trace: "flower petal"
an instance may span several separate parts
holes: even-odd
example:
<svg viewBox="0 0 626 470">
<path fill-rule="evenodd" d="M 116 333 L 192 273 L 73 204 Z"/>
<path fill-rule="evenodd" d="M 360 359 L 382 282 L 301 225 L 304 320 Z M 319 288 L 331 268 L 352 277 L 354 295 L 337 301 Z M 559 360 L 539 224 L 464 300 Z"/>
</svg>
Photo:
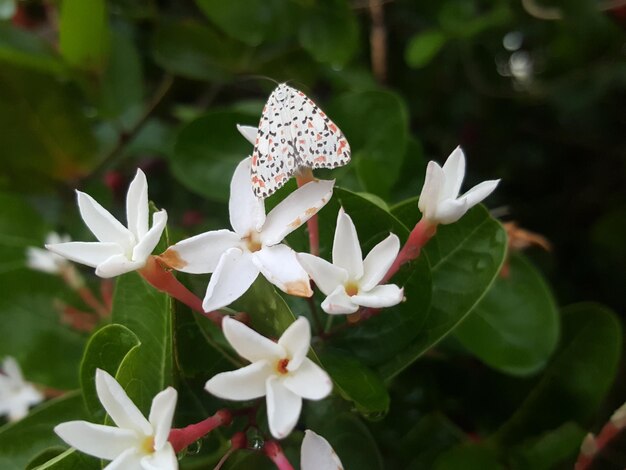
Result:
<svg viewBox="0 0 626 470">
<path fill-rule="evenodd" d="M 261 397 L 266 394 L 266 382 L 269 376 L 273 373 L 273 369 L 267 361 L 263 360 L 251 364 L 237 370 L 217 374 L 206 382 L 205 389 L 211 394 L 220 398 L 234 400 L 249 400 Z"/>
<path fill-rule="evenodd" d="M 63 261 L 68 262 L 63 258 L 50 251 L 35 247 L 28 247 L 26 251 L 26 264 L 28 268 L 50 274 L 58 274 L 60 270 L 61 264 Z"/>
<path fill-rule="evenodd" d="M 264 200 L 261 198 L 257 198 L 252 189 L 251 176 L 251 158 L 249 157 L 241 161 L 236 168 L 232 178 L 230 188 L 229 211 L 231 225 L 235 232 L 242 237 L 248 236 L 250 232 L 254 231 L 259 232 L 265 222 L 265 211 Z"/>
<path fill-rule="evenodd" d="M 338 214 L 337 222 L 332 251 L 333 264 L 346 270 L 350 279 L 356 280 L 360 279 L 363 274 L 363 262 L 359 239 L 354 225 L 351 219 L 341 207 Z"/>
<path fill-rule="evenodd" d="M 297 258 L 301 265 L 322 292 L 326 295 L 330 295 L 338 285 L 343 285 L 348 279 L 348 274 L 345 269 L 338 267 L 319 257 L 306 253 L 297 253 Z"/>
<path fill-rule="evenodd" d="M 229 248 L 221 257 L 208 285 L 206 293 L 203 302 L 203 309 L 208 312 L 221 308 L 231 303 L 245 293 L 258 275 L 259 271 L 252 259 L 251 254 L 238 248 Z"/>
<path fill-rule="evenodd" d="M 500 180 L 493 180 L 485 181 L 475 186 L 468 191 L 462 196 L 458 199 L 466 201 L 468 210 L 475 205 L 482 201 L 494 191 L 498 184 L 499 184 Z"/>
<path fill-rule="evenodd" d="M 340 285 L 322 302 L 321 307 L 326 313 L 333 314 L 348 314 L 356 312 L 358 310 L 359 306 L 351 300 L 351 297 L 347 295 L 343 285 Z"/>
<path fill-rule="evenodd" d="M 103 278 L 109 278 L 113 277 L 142 268 L 145 264 L 146 260 L 132 261 L 128 259 L 125 255 L 115 255 L 98 265 L 95 271 L 96 275 Z"/>
<path fill-rule="evenodd" d="M 162 210 L 153 214 L 153 224 L 149 231 L 148 230 L 133 250 L 132 259 L 134 261 L 145 261 L 151 254 L 154 249 L 159 242 L 166 225 L 168 217 L 166 210 Z"/>
<path fill-rule="evenodd" d="M 424 218 L 429 220 L 433 220 L 439 203 L 439 196 L 442 190 L 444 183 L 444 174 L 442 169 L 435 161 L 430 161 L 427 166 L 425 179 L 419 199 L 418 206 Z"/>
<path fill-rule="evenodd" d="M 465 156 L 460 146 L 457 146 L 447 159 L 443 166 L 444 182 L 442 190 L 440 193 L 440 200 L 450 198 L 454 199 L 458 196 L 465 174 Z"/>
<path fill-rule="evenodd" d="M 310 285 L 309 277 L 297 260 L 295 252 L 290 248 L 283 244 L 266 247 L 257 252 L 253 253 L 253 260 L 261 272 L 267 279 L 270 282 L 285 292 L 291 295 L 303 297 L 309 297 L 313 295 Z"/>
<path fill-rule="evenodd" d="M 11 356 L 6 356 L 2 363 L 2 371 L 12 382 L 13 386 L 18 385 L 22 385 L 25 383 L 21 369 L 16 359 Z"/>
<path fill-rule="evenodd" d="M 255 362 L 263 360 L 273 361 L 284 357 L 286 352 L 282 346 L 267 338 L 258 333 L 243 323 L 228 317 L 224 317 L 222 324 L 223 333 L 230 344 L 241 357 L 251 362 Z"/>
<path fill-rule="evenodd" d="M 136 432 L 129 429 L 122 429 L 115 427 L 95 424 L 84 421 L 72 421 L 58 424 L 54 429 L 55 433 L 66 443 L 84 453 L 103 459 L 112 460 L 116 458 L 126 450 L 135 447 L 139 442 L 139 437 Z"/>
<path fill-rule="evenodd" d="M 431 220 L 436 223 L 447 224 L 453 223 L 459 220 L 468 210 L 467 201 L 461 198 L 459 199 L 448 199 L 441 201 L 438 205 L 435 215 Z"/>
<path fill-rule="evenodd" d="M 391 284 L 377 286 L 367 292 L 360 293 L 351 297 L 351 300 L 359 305 L 366 307 L 378 308 L 389 307 L 397 304 L 401 302 L 404 296 L 403 289 L 392 284 Z"/>
<path fill-rule="evenodd" d="M 83 264 L 91 267 L 95 267 L 101 264 L 113 256 L 123 254 L 123 248 L 119 245 L 115 243 L 91 242 L 69 242 L 58 244 L 47 244 L 46 248 L 52 252 L 75 262 Z"/>
<path fill-rule="evenodd" d="M 88 194 L 76 190 L 78 204 L 80 213 L 83 220 L 87 226 L 100 242 L 110 242 L 115 243 L 127 249 L 133 246 L 135 241 L 134 235 Z"/>
<path fill-rule="evenodd" d="M 175 470 L 179 468 L 177 458 L 172 445 L 167 441 L 166 444 L 162 449 L 158 450 L 150 455 L 146 456 L 141 459 L 141 468 L 145 470 Z"/>
<path fill-rule="evenodd" d="M 272 435 L 277 439 L 281 439 L 287 436 L 294 428 L 298 420 L 301 411 L 302 403 L 301 397 L 297 395 L 284 386 L 274 375 L 267 379 L 266 384 L 267 398 L 266 398 L 269 428 Z"/>
<path fill-rule="evenodd" d="M 359 282 L 359 288 L 365 291 L 368 291 L 378 284 L 383 278 L 393 263 L 399 252 L 400 248 L 400 242 L 398 238 L 395 234 L 390 234 L 387 238 L 376 245 L 368 254 L 363 262 L 364 269 L 364 273 Z"/>
<path fill-rule="evenodd" d="M 287 354 L 289 361 L 286 370 L 293 371 L 299 368 L 306 356 L 309 350 L 311 338 L 310 324 L 307 318 L 301 316 L 286 329 L 278 340 L 278 345 L 282 346 Z"/>
<path fill-rule="evenodd" d="M 304 438 L 301 447 L 301 470 L 343 470 L 343 466 L 339 458 L 327 440 L 310 430 L 306 430 Z"/>
<path fill-rule="evenodd" d="M 130 184 L 127 192 L 126 205 L 128 229 L 134 234 L 137 240 L 141 240 L 148 231 L 149 221 L 148 194 L 148 187 L 145 175 L 141 169 L 137 169 L 136 176 Z"/>
<path fill-rule="evenodd" d="M 130 448 L 118 456 L 115 460 L 108 464 L 103 470 L 141 470 L 141 461 L 144 455 L 145 455 L 136 448 Z"/>
<path fill-rule="evenodd" d="M 168 439 L 172 424 L 173 417 L 176 406 L 177 398 L 177 392 L 173 387 L 169 387 L 156 395 L 152 402 L 149 417 L 149 421 L 153 428 L 154 434 L 154 449 L 159 450 L 163 448 Z"/>
<path fill-rule="evenodd" d="M 96 373 L 96 391 L 101 403 L 113 421 L 121 428 L 135 431 L 147 436 L 152 434 L 153 430 L 150 424 L 131 400 L 121 386 L 110 374 L 103 370 L 97 368 Z"/>
<path fill-rule="evenodd" d="M 168 248 L 160 257 L 168 266 L 179 271 L 194 274 L 209 273 L 214 272 L 222 255 L 229 249 L 239 245 L 241 238 L 234 232 L 225 229 L 221 230 L 213 231 L 203 233 L 181 241 Z"/>
<path fill-rule="evenodd" d="M 325 398 L 331 393 L 333 386 L 332 381 L 327 373 L 320 367 L 308 358 L 305 357 L 299 368 L 286 376 L 283 381 L 284 386 L 296 394 L 306 399 L 315 400 L 319 400 Z"/>
<path fill-rule="evenodd" d="M 318 212 L 330 199 L 333 192 L 334 180 L 313 180 L 293 192 L 277 205 L 267 216 L 261 232 L 261 241 L 267 245 L 274 245 L 280 243 L 284 237 L 302 225 L 310 218 Z"/>
<path fill-rule="evenodd" d="M 258 130 L 258 127 L 237 124 L 236 126 L 241 135 L 253 145 L 256 145 L 256 138 Z"/>
</svg>

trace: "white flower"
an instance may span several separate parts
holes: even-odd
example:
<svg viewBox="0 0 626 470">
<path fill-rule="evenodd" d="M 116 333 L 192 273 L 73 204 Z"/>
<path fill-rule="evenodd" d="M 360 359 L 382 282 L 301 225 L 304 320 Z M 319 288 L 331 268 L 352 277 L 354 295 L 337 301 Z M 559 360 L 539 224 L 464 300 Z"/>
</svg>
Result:
<svg viewBox="0 0 626 470">
<path fill-rule="evenodd" d="M 99 241 L 95 242 L 74 242 L 45 245 L 49 250 L 73 261 L 96 268 L 96 275 L 105 278 L 109 278 L 142 268 L 158 242 L 167 222 L 167 214 L 164 209 L 153 214 L 153 226 L 149 229 L 148 189 L 145 174 L 139 169 L 128 190 L 126 203 L 128 228 L 125 227 L 88 194 L 77 191 L 77 198 L 80 212 L 84 222 Z"/>
<path fill-rule="evenodd" d="M 238 370 L 217 374 L 206 383 L 206 390 L 217 397 L 233 400 L 250 400 L 266 396 L 269 430 L 276 439 L 284 438 L 292 431 L 298 420 L 302 405 L 302 399 L 319 400 L 329 395 L 332 389 L 332 381 L 326 372 L 306 357 L 309 349 L 311 336 L 309 321 L 304 317 L 300 317 L 285 330 L 277 343 L 262 336 L 242 323 L 225 316 L 223 323 L 223 331 L 226 338 L 239 355 L 252 363 Z"/>
<path fill-rule="evenodd" d="M 2 364 L 2 373 L 0 373 L 0 416 L 4 415 L 8 416 L 9 421 L 15 421 L 20 419 L 27 415 L 29 407 L 38 404 L 44 400 L 44 395 L 32 385 L 24 380 L 21 370 L 16 360 L 11 357 L 6 357 Z"/>
<path fill-rule="evenodd" d="M 258 127 L 237 124 L 237 129 L 244 138 L 253 145 L 256 145 L 256 136 L 258 131 Z"/>
<path fill-rule="evenodd" d="M 250 158 L 246 158 L 238 165 L 232 178 L 229 206 L 231 224 L 234 230 L 220 230 L 207 232 L 182 241 L 170 247 L 160 258 L 170 267 L 188 273 L 213 273 L 203 303 L 204 311 L 211 311 L 225 306 L 242 296 L 261 272 L 272 283 L 288 294 L 307 297 L 312 295 L 308 276 L 299 263 L 293 250 L 281 242 L 284 237 L 303 224 L 323 207 L 331 197 L 334 181 L 312 181 L 293 192 L 265 216 L 264 200 L 254 195 L 250 181 Z"/>
<path fill-rule="evenodd" d="M 354 224 L 342 207 L 338 215 L 332 253 L 333 260 L 332 264 L 321 258 L 305 253 L 299 253 L 298 258 L 305 269 L 322 292 L 327 296 L 321 305 L 323 310 L 330 314 L 347 314 L 356 312 L 360 306 L 376 308 L 388 307 L 398 304 L 403 298 L 403 290 L 394 284 L 378 285 L 393 263 L 400 249 L 400 242 L 396 235 L 392 234 L 375 246 L 363 260 L 359 241 Z"/>
<path fill-rule="evenodd" d="M 306 430 L 305 435 L 301 447 L 301 470 L 343 470 L 343 466 L 339 458 L 326 439 L 310 430 Z"/>
<path fill-rule="evenodd" d="M 26 265 L 31 269 L 44 272 L 51 274 L 59 274 L 70 266 L 69 261 L 65 258 L 42 248 L 34 247 L 28 247 L 26 253 L 27 256 Z M 53 244 L 66 243 L 71 240 L 68 235 L 62 236 L 53 231 L 47 234 L 45 242 L 47 244 Z"/>
<path fill-rule="evenodd" d="M 177 399 L 177 391 L 170 386 L 155 396 L 153 400 L 148 420 L 147 421 L 116 380 L 104 370 L 96 369 L 96 388 L 99 399 L 110 417 L 118 427 L 95 424 L 84 421 L 72 421 L 57 425 L 54 430 L 65 442 L 82 452 L 103 459 L 113 461 L 104 469 L 135 470 L 174 470 L 179 468 L 175 452 L 168 440 Z"/>
<path fill-rule="evenodd" d="M 465 158 L 461 148 L 457 147 L 448 158 L 442 168 L 435 161 L 430 161 L 427 167 L 425 181 L 419 199 L 419 208 L 424 218 L 433 224 L 449 224 L 458 221 L 469 209 L 483 200 L 495 189 L 500 180 L 492 180 L 483 182 L 475 186 L 460 197 L 458 196 L 465 173 Z"/>
</svg>

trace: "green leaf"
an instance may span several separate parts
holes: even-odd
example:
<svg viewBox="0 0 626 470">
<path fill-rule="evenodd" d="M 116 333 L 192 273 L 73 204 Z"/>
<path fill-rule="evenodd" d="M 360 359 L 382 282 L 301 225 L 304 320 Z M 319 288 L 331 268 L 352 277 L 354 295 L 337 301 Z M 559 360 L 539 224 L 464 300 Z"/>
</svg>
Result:
<svg viewBox="0 0 626 470">
<path fill-rule="evenodd" d="M 447 40 L 446 34 L 439 30 L 427 30 L 415 35 L 409 42 L 405 54 L 405 59 L 408 65 L 413 68 L 421 68 L 427 66 L 443 47 Z"/>
<path fill-rule="evenodd" d="M 499 275 L 489 291 L 473 311 L 455 331 L 455 335 L 466 348 L 488 365 L 504 372 L 516 375 L 525 375 L 530 374 L 544 367 L 556 347 L 559 334 L 560 321 L 553 297 L 541 275 L 520 253 L 510 253 L 507 276 Z"/>
<path fill-rule="evenodd" d="M 385 91 L 364 91 L 344 94 L 332 102 L 328 114 L 338 125 L 345 134 L 351 145 L 353 162 L 356 166 L 359 178 L 365 190 L 386 199 L 399 176 L 408 139 L 408 114 L 403 100 L 396 94 Z"/>
<path fill-rule="evenodd" d="M 454 224 L 439 226 L 437 233 L 428 243 L 424 250 L 431 264 L 432 282 L 432 295 L 430 309 L 428 316 L 417 337 L 410 345 L 385 364 L 380 370 L 387 380 L 396 375 L 418 358 L 422 354 L 437 343 L 455 329 L 480 301 L 491 286 L 504 260 L 506 249 L 506 235 L 501 225 L 489 215 L 488 211 L 482 206 L 477 206 L 468 212 L 461 220 Z"/>
<path fill-rule="evenodd" d="M 48 43 L 37 36 L 17 28 L 9 24 L 0 23 L 0 61 L 9 64 L 32 69 L 37 71 L 55 74 L 61 74 L 66 72 L 66 66 Z"/>
<path fill-rule="evenodd" d="M 608 391 L 616 375 L 621 351 L 622 335 L 620 323 L 613 312 L 602 306 L 590 303 L 573 304 L 563 310 L 562 321 L 562 337 L 560 346 L 541 379 L 515 413 L 494 436 L 495 441 L 504 445 L 508 445 L 557 427 L 567 421 L 572 421 L 586 427 Z"/>
<path fill-rule="evenodd" d="M 345 399 L 353 402 L 357 410 L 371 419 L 382 418 L 388 410 L 390 399 L 384 383 L 377 374 L 349 355 L 336 351 L 324 349 L 319 356 L 324 368 L 331 376 L 335 385 L 335 389 Z"/>
<path fill-rule="evenodd" d="M 229 111 L 212 111 L 191 122 L 181 130 L 175 146 L 175 155 L 171 161 L 171 167 L 174 174 L 181 183 L 191 190 L 212 200 L 227 202 L 229 198 L 231 177 L 237 164 L 251 152 L 253 146 L 236 130 L 236 124 L 247 124 L 258 119 L 248 114 Z"/>
<path fill-rule="evenodd" d="M 95 421 L 102 422 L 105 414 L 96 392 L 95 383 L 95 373 L 97 368 L 104 370 L 115 376 L 120 365 L 133 349 L 137 348 L 141 343 L 135 334 L 123 325 L 111 324 L 102 328 L 93 334 L 86 346 L 80 368 L 80 378 L 84 401 L 87 409 Z"/>
<path fill-rule="evenodd" d="M 88 2 L 81 0 L 63 0 L 61 5 L 59 31 L 59 50 L 61 54 L 70 65 L 89 70 L 101 70 L 105 64 L 109 50 L 110 36 L 106 4 L 105 0 L 92 0 Z"/>
<path fill-rule="evenodd" d="M 353 56 L 358 44 L 358 25 L 349 3 L 344 0 L 325 0 L 320 2 L 316 2 L 312 7 L 305 11 L 303 16 L 304 20 L 299 29 L 299 39 L 301 46 L 314 57 L 317 61 L 329 64 L 336 69 L 342 68 Z"/>
<path fill-rule="evenodd" d="M 23 419 L 14 423 L 10 423 L 0 428 L 0 467 L 4 470 L 22 470 L 35 457 L 48 448 L 53 447 L 64 446 L 64 442 L 53 433 L 54 426 L 63 422 L 84 418 L 84 410 L 81 396 L 79 392 L 71 392 L 59 398 L 47 402 L 32 410 L 30 414 Z"/>
<path fill-rule="evenodd" d="M 117 279 L 112 310 L 112 322 L 125 326 L 136 335 L 141 345 L 125 356 L 119 367 L 116 378 L 131 399 L 146 416 L 154 396 L 173 382 L 172 326 L 173 318 L 172 301 L 169 296 L 153 288 L 136 273 L 132 272 L 121 276 Z"/>
<path fill-rule="evenodd" d="M 82 453 L 72 448 L 70 448 L 39 466 L 33 468 L 33 470 L 98 470 L 102 468 L 100 460 Z"/>
<path fill-rule="evenodd" d="M 418 421 L 412 429 L 403 436 L 399 444 L 400 451 L 409 462 L 407 469 L 416 469 L 432 468 L 437 457 L 444 451 L 459 443 L 466 436 L 463 432 L 445 417 L 439 414 L 431 414 L 425 416 Z"/>
<path fill-rule="evenodd" d="M 0 192 L 0 274 L 24 267 L 26 260 L 26 252 L 28 247 L 43 247 L 44 241 L 49 228 L 40 215 L 18 194 Z"/>
<path fill-rule="evenodd" d="M 506 468 L 498 462 L 495 450 L 476 444 L 463 444 L 444 453 L 438 458 L 433 467 L 436 470 L 455 470 L 461 468 L 465 470 L 503 470 Z"/>
</svg>

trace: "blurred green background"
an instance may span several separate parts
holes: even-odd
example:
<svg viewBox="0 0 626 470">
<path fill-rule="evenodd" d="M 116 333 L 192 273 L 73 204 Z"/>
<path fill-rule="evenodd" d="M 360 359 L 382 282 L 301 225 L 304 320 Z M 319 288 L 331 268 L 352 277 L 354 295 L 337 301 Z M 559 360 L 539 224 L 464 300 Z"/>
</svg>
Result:
<svg viewBox="0 0 626 470">
<path fill-rule="evenodd" d="M 139 165 L 148 173 L 151 199 L 168 210 L 173 239 L 225 226 L 229 180 L 236 163 L 252 148 L 235 130 L 236 122 L 256 126 L 263 103 L 277 82 L 287 81 L 317 102 L 347 135 L 353 149 L 353 164 L 330 173 L 342 187 L 373 194 L 391 205 L 419 194 L 427 160 L 442 161 L 460 143 L 469 161 L 465 188 L 485 179 L 503 178 L 499 188 L 486 202 L 496 216 L 543 235 L 553 244 L 551 253 L 535 247 L 527 252 L 552 285 L 558 305 L 589 300 L 605 303 L 617 312 L 623 322 L 626 268 L 626 2 L 615 0 L 446 0 L 431 2 L 400 0 L 102 0 L 26 1 L 0 0 L 0 173 L 1 273 L 10 273 L 24 261 L 15 249 L 42 243 L 45 232 L 52 227 L 72 234 L 75 239 L 91 240 L 75 211 L 73 189 L 78 187 L 121 214 L 127 185 Z M 624 374 L 595 420 L 598 426 L 625 399 Z M 495 406 L 479 420 L 486 426 L 511 411 L 505 399 L 501 409 Z M 466 406 L 483 393 L 469 390 Z M 455 387 L 437 378 L 438 386 L 449 391 Z M 448 373 L 472 374 L 463 368 Z"/>
</svg>

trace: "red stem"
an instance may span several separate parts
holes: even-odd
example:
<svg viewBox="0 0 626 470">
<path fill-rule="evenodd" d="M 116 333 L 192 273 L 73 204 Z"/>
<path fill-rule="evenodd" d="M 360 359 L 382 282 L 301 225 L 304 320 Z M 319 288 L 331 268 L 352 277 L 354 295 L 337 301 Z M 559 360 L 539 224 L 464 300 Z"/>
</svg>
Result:
<svg viewBox="0 0 626 470">
<path fill-rule="evenodd" d="M 247 439 L 245 433 L 241 432 L 237 432 L 232 436 L 231 441 L 231 446 L 229 450 L 224 454 L 218 463 L 213 470 L 220 470 L 223 465 L 226 461 L 234 452 L 247 446 Z"/>
<path fill-rule="evenodd" d="M 272 440 L 266 442 L 263 448 L 263 452 L 269 457 L 279 470 L 294 470 L 293 466 L 290 464 L 278 442 Z"/>
<path fill-rule="evenodd" d="M 398 271 L 401 266 L 410 261 L 416 259 L 419 255 L 423 247 L 436 233 L 437 226 L 429 222 L 423 217 L 416 225 L 410 234 L 405 244 L 401 250 L 385 276 L 379 284 L 383 284 L 391 278 Z"/>
<path fill-rule="evenodd" d="M 310 253 L 315 256 L 319 256 L 319 230 L 317 213 L 308 219 L 307 226 L 309 235 Z M 296 175 L 297 186 L 300 187 L 310 182 L 315 180 L 315 179 L 310 168 L 300 170 L 300 173 Z"/>
<path fill-rule="evenodd" d="M 597 456 L 602 453 L 604 449 L 608 447 L 613 439 L 618 435 L 623 428 L 618 427 L 610 420 L 602 429 L 596 438 L 592 434 L 588 434 L 585 438 L 581 447 L 581 451 L 575 464 L 574 470 L 590 470 L 594 461 Z"/>
<path fill-rule="evenodd" d="M 145 266 L 139 272 L 143 278 L 155 288 L 167 294 L 183 303 L 192 309 L 200 313 L 208 318 L 220 327 L 224 315 L 217 311 L 205 312 L 202 307 L 202 300 L 186 288 L 183 284 L 179 282 L 171 272 L 166 270 L 158 261 L 156 257 L 150 256 L 147 261 Z"/>
<path fill-rule="evenodd" d="M 168 439 L 174 449 L 174 451 L 178 453 L 204 436 L 216 428 L 222 425 L 227 425 L 231 423 L 232 417 L 230 411 L 223 409 L 217 412 L 212 416 L 198 423 L 190 425 L 184 428 L 176 429 L 171 430 Z"/>
</svg>

